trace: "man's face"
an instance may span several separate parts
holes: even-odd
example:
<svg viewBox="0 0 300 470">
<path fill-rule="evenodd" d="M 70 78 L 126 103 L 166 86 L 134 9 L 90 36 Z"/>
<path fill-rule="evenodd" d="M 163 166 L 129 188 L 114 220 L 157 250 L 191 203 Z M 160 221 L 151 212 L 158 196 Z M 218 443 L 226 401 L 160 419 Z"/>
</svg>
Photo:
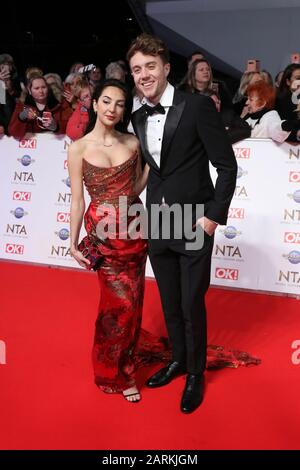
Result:
<svg viewBox="0 0 300 470">
<path fill-rule="evenodd" d="M 164 64 L 160 56 L 145 55 L 140 52 L 136 52 L 130 60 L 130 66 L 135 85 L 142 95 L 148 99 L 151 103 L 156 104 L 158 103 L 167 85 L 167 79 L 170 69 L 170 63 Z"/>
</svg>

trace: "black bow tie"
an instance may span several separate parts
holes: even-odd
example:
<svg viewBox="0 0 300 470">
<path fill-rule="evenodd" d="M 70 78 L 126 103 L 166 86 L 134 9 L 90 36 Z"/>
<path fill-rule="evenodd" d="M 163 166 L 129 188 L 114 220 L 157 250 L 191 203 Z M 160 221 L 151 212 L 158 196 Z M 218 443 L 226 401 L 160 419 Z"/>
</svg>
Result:
<svg viewBox="0 0 300 470">
<path fill-rule="evenodd" d="M 149 115 L 151 116 L 155 113 L 161 114 L 165 114 L 165 110 L 163 106 L 159 103 L 157 105 L 153 106 L 149 106 L 148 104 L 144 104 L 143 106 L 143 110 Z"/>
</svg>

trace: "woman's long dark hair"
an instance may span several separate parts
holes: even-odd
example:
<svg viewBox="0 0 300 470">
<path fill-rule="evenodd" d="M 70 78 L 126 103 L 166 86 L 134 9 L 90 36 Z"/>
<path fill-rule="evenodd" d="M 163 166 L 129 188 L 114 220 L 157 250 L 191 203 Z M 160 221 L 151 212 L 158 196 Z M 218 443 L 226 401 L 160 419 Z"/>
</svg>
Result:
<svg viewBox="0 0 300 470">
<path fill-rule="evenodd" d="M 292 63 L 294 64 L 289 64 L 285 69 L 282 77 L 278 91 L 278 96 L 282 97 L 283 96 L 290 95 L 291 93 L 290 89 L 286 81 L 291 79 L 292 74 L 295 70 L 299 70 L 300 68 L 300 64 L 296 64 Z"/>
<path fill-rule="evenodd" d="M 115 129 L 121 132 L 126 133 L 128 132 L 127 129 L 130 120 L 132 108 L 132 101 L 133 103 L 132 95 L 130 90 L 125 83 L 119 80 L 113 79 L 107 79 L 100 82 L 100 84 L 96 87 L 92 97 L 92 102 L 91 106 L 89 110 L 89 121 L 85 133 L 85 135 L 93 130 L 95 126 L 97 118 L 97 115 L 94 110 L 93 105 L 94 100 L 97 102 L 102 93 L 105 88 L 110 87 L 115 87 L 120 89 L 124 93 L 125 99 L 125 107 L 124 114 L 122 122 L 120 121 L 115 127 Z"/>
</svg>

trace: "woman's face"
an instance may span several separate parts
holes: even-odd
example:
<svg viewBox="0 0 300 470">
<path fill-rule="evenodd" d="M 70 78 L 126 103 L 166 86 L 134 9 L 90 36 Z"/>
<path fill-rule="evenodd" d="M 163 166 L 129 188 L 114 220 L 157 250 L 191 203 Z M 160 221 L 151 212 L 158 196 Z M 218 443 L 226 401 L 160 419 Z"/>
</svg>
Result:
<svg viewBox="0 0 300 470">
<path fill-rule="evenodd" d="M 94 102 L 94 109 L 98 116 L 98 120 L 104 125 L 108 127 L 113 127 L 122 120 L 125 108 L 125 96 L 123 91 L 117 87 L 111 86 L 107 86 L 102 92 L 97 102 Z"/>
<path fill-rule="evenodd" d="M 44 79 L 37 78 L 32 81 L 30 92 L 30 93 L 36 102 L 44 104 L 47 100 L 48 92 L 48 88 Z"/>
<path fill-rule="evenodd" d="M 200 62 L 202 63 L 197 64 L 195 71 L 195 78 L 196 82 L 203 83 L 208 83 L 211 77 L 210 68 L 208 64 L 204 62 Z"/>
<path fill-rule="evenodd" d="M 79 96 L 80 101 L 85 108 L 89 109 L 91 105 L 91 92 L 89 88 L 87 87 L 88 88 L 83 88 L 80 93 L 80 98 Z"/>
<path fill-rule="evenodd" d="M 101 71 L 99 67 L 96 67 L 96 69 L 92 70 L 89 75 L 89 78 L 94 81 L 100 81 L 101 79 L 101 75 L 102 77 Z"/>
<path fill-rule="evenodd" d="M 248 107 L 248 112 L 251 114 L 257 112 L 261 110 L 265 107 L 266 102 L 261 99 L 258 95 L 258 94 L 254 92 L 249 94 L 246 104 Z"/>
<path fill-rule="evenodd" d="M 299 69 L 295 69 L 292 73 L 290 80 L 288 79 L 287 78 L 287 83 L 291 91 L 294 91 L 293 82 L 297 80 L 300 80 L 300 67 Z"/>
<path fill-rule="evenodd" d="M 70 90 L 72 94 L 76 95 L 77 90 L 79 82 L 81 81 L 81 78 L 79 77 L 74 77 L 71 83 L 70 84 Z"/>
</svg>

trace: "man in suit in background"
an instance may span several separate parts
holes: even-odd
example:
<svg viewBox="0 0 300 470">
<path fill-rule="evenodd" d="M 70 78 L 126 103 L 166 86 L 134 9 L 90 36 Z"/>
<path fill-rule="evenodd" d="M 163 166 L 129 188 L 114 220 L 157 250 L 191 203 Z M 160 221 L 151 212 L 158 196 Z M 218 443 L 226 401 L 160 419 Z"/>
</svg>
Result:
<svg viewBox="0 0 300 470">
<path fill-rule="evenodd" d="M 152 205 L 171 206 L 176 203 L 183 208 L 185 204 L 192 207 L 193 222 L 203 230 L 204 244 L 196 250 L 187 248 L 187 239 L 183 236 L 179 240 L 173 233 L 168 240 L 161 238 L 157 239 L 149 238 L 149 256 L 158 285 L 173 355 L 172 362 L 152 376 L 146 384 L 152 388 L 166 385 L 179 375 L 187 373 L 186 384 L 181 401 L 181 412 L 191 413 L 202 403 L 204 391 L 204 374 L 206 363 L 207 333 L 206 321 L 205 294 L 209 286 L 214 233 L 218 224 L 226 224 L 228 209 L 235 189 L 237 168 L 235 157 L 227 135 L 211 99 L 204 96 L 188 94 L 174 89 L 167 79 L 170 69 L 168 49 L 161 40 L 145 33 L 134 40 L 128 52 L 127 56 L 136 87 L 144 97 L 145 104 L 132 115 L 132 123 L 136 134 L 140 141 L 143 157 L 150 167 L 146 203 L 149 212 Z M 209 171 L 209 160 L 217 169 L 218 177 L 214 188 Z M 196 219 L 196 205 L 204 205 L 204 215 Z"/>
</svg>

